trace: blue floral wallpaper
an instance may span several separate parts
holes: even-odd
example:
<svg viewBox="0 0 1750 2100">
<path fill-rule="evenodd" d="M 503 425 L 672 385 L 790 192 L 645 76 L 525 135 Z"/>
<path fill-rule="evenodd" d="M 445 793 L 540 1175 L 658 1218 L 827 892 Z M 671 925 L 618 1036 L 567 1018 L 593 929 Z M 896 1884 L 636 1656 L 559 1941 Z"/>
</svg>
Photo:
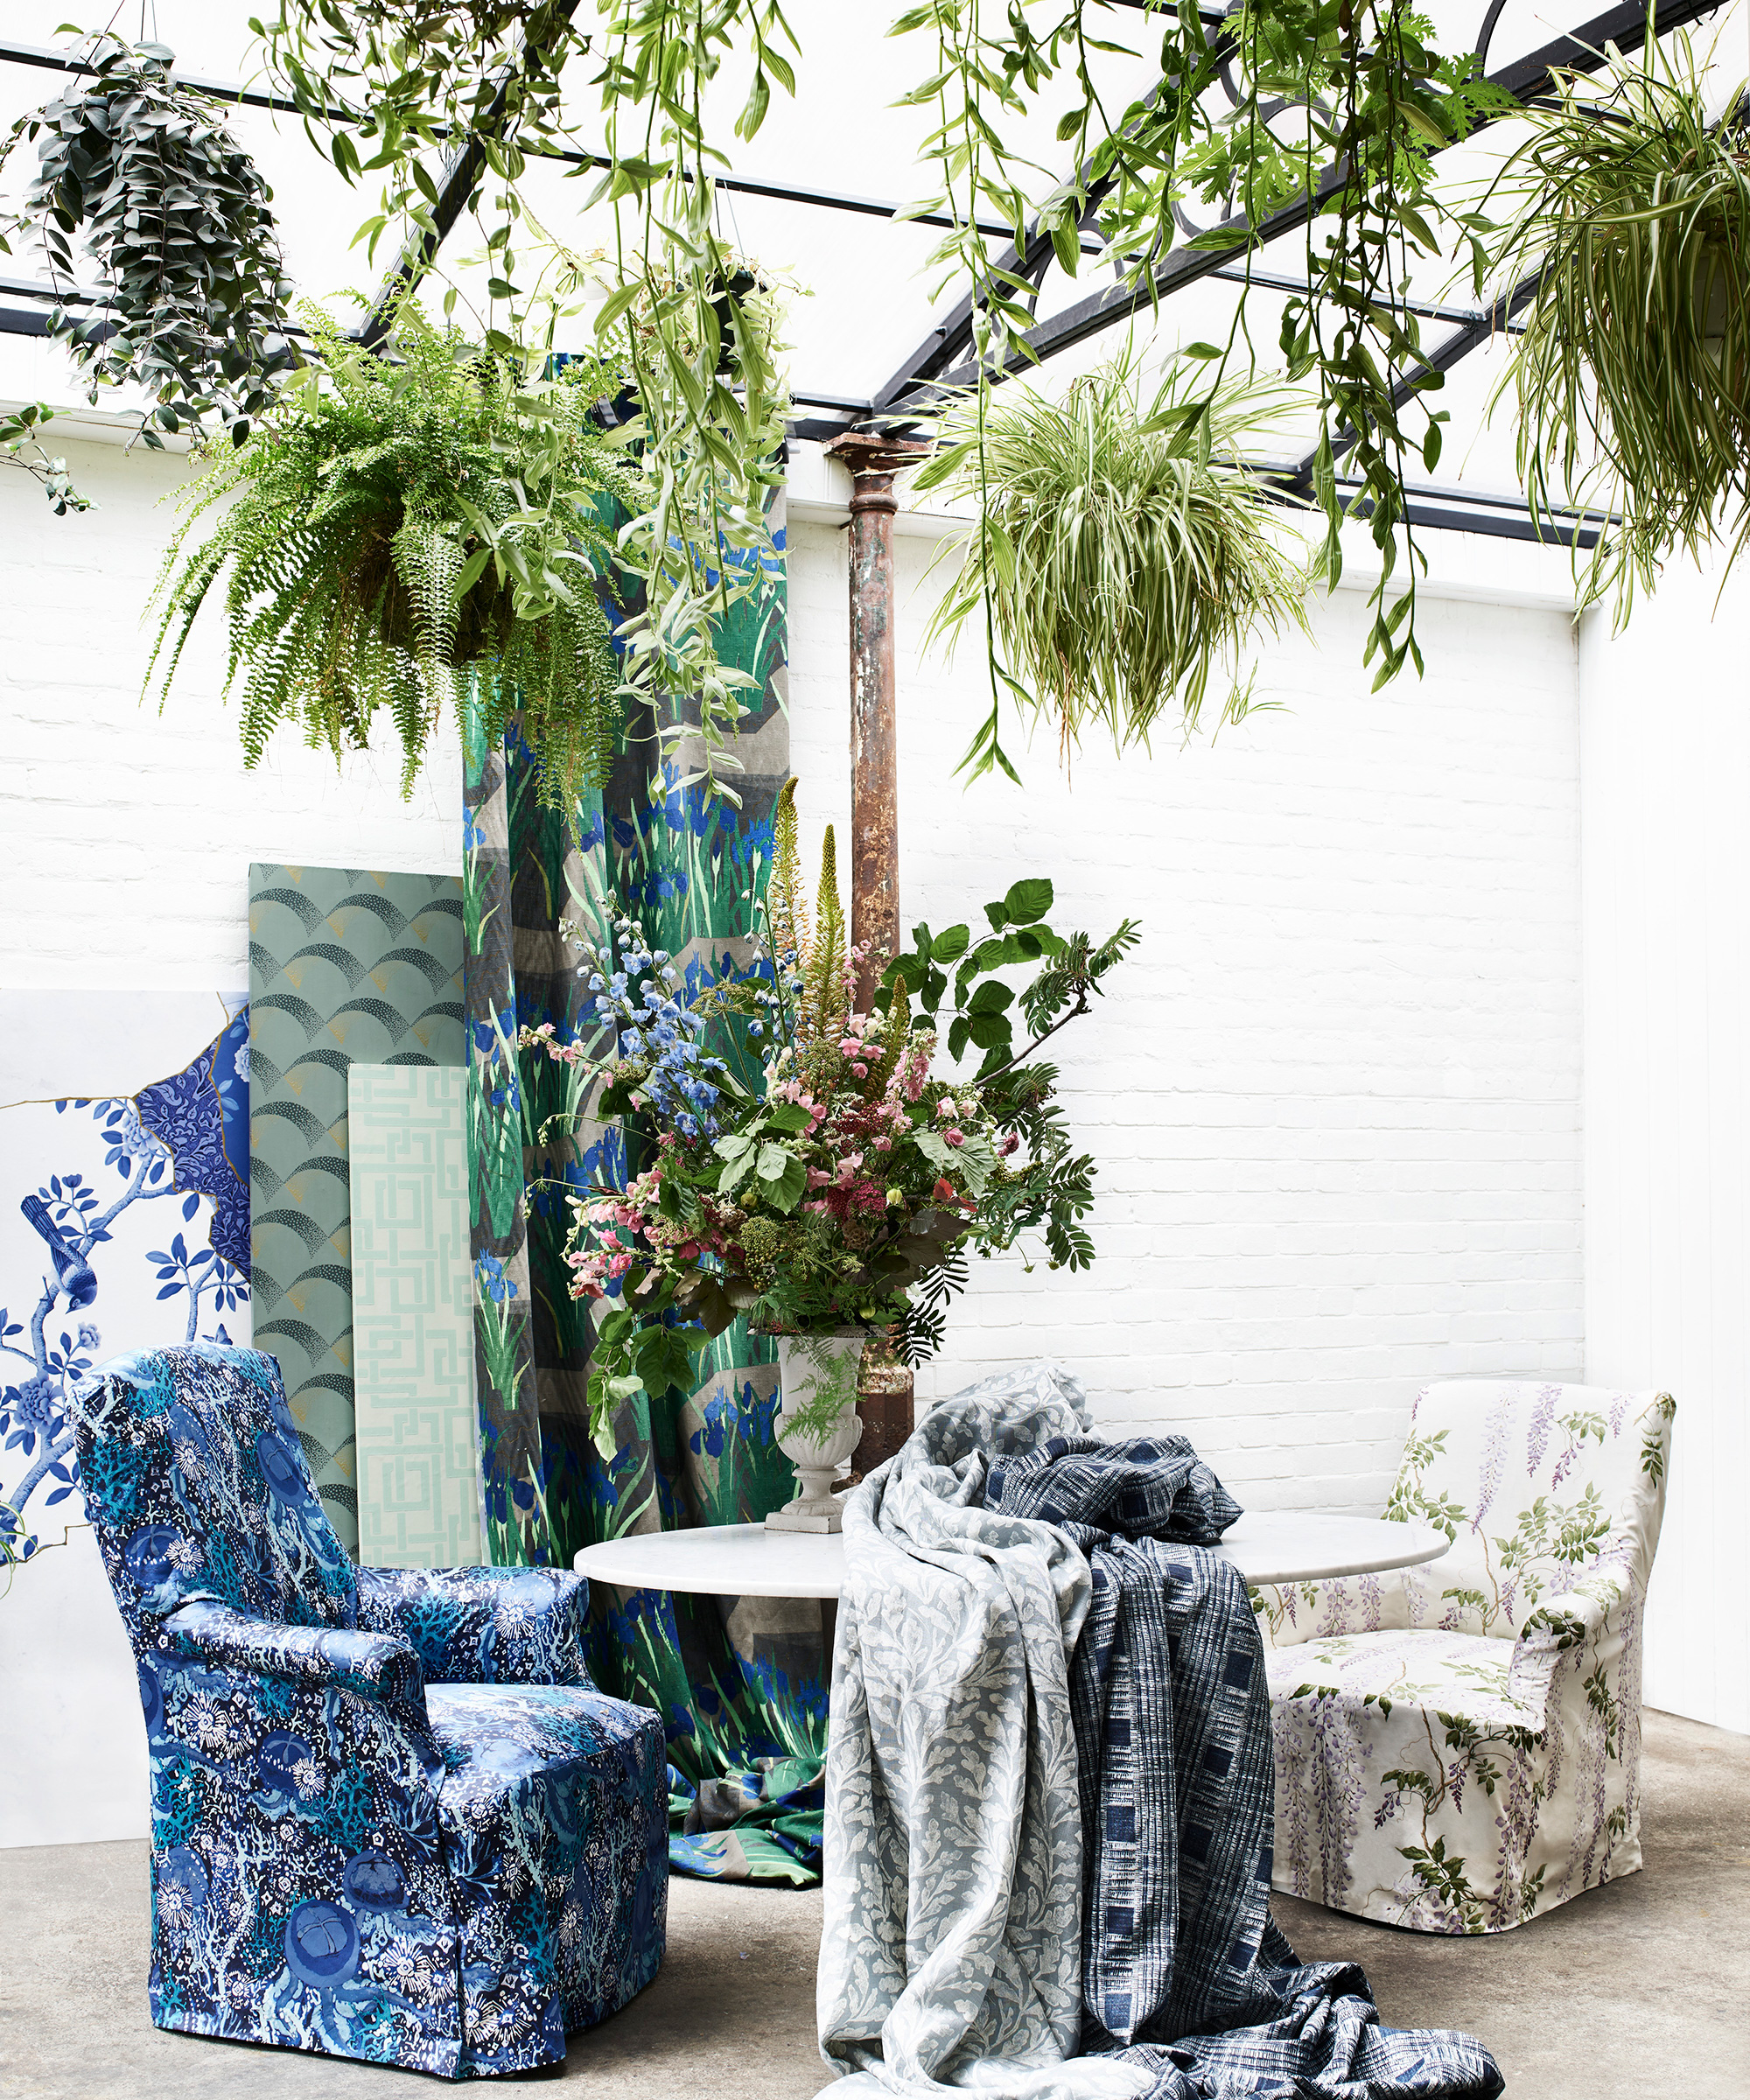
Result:
<svg viewBox="0 0 1750 2100">
<path fill-rule="evenodd" d="M 248 1340 L 248 1020 L 247 1005 L 234 1001 L 232 1016 L 184 1067 L 122 1095 L 16 1101 L 0 1108 L 0 1151 L 11 1186 L 0 1196 L 19 1222 L 0 1234 L 0 1558 L 21 1564 L 64 1536 L 64 1525 L 82 1516 L 66 1397 L 72 1384 L 104 1357 L 148 1342 Z M 116 1033 L 124 1039 L 129 1021 L 124 1000 L 107 1004 Z M 191 1008 L 211 1003 L 211 995 L 188 994 Z"/>
</svg>

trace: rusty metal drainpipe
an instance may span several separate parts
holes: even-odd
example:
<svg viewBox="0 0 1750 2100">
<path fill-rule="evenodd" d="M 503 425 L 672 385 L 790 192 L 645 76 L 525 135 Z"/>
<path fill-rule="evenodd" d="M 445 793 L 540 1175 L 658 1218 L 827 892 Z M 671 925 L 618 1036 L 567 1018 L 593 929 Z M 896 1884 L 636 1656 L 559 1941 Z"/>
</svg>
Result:
<svg viewBox="0 0 1750 2100">
<path fill-rule="evenodd" d="M 899 471 L 928 457 L 931 447 L 922 443 L 850 431 L 830 441 L 824 452 L 846 466 L 852 477 L 850 555 L 851 825 L 851 940 L 868 950 L 857 976 L 856 1006 L 868 1012 L 885 962 L 900 950 L 892 548 L 892 518 L 898 508 L 893 479 Z"/>
<path fill-rule="evenodd" d="M 896 709 L 892 522 L 898 507 L 893 484 L 896 472 L 929 455 L 928 444 L 850 431 L 823 447 L 851 472 L 850 570 L 851 822 L 851 940 L 866 951 L 857 975 L 856 1006 L 867 1012 L 886 961 L 900 951 Z M 877 1334 L 866 1345 L 858 1382 L 858 1410 L 864 1425 L 854 1459 L 859 1477 L 894 1454 L 912 1432 L 914 1410 L 914 1377 L 888 1338 Z"/>
</svg>

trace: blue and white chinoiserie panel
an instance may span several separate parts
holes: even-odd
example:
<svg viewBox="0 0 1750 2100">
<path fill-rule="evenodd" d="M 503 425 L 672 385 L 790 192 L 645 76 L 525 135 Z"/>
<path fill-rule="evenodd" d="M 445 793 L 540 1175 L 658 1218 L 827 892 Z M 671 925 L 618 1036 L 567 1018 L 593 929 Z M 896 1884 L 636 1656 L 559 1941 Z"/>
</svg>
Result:
<svg viewBox="0 0 1750 2100">
<path fill-rule="evenodd" d="M 465 1072 L 461 1068 L 354 1065 L 347 1073 L 354 1340 L 359 1510 L 359 1559 L 366 1565 L 422 1568 L 477 1564 L 483 1559 L 474 1391 Z"/>
<path fill-rule="evenodd" d="M 248 1260 L 248 1018 L 242 992 L 52 990 L 0 993 L 0 1677 L 10 1711 L 32 1714 L 32 1728 L 0 1730 L 0 1847 L 112 1838 L 143 1834 L 148 1818 L 136 1683 L 85 1514 L 65 1404 L 68 1390 L 93 1364 L 130 1349 L 202 1339 L 248 1344 L 251 1332 Z"/>
</svg>

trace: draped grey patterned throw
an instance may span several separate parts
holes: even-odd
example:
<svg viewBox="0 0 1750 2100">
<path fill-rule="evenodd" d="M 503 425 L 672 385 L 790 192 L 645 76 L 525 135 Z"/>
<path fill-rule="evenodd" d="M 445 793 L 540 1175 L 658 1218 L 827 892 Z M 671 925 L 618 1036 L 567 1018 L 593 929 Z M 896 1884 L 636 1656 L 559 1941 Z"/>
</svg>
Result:
<svg viewBox="0 0 1750 2100">
<path fill-rule="evenodd" d="M 850 1498 L 828 1773 L 826 1912 L 819 1985 L 820 2039 L 840 2096 L 975 2091 L 1013 2100 L 1492 2100 L 1502 2083 L 1488 2053 L 1466 2035 L 1382 2028 L 1361 1970 L 1348 1964 L 1299 1965 L 1268 1914 L 1273 1773 L 1261 1645 L 1242 1581 L 1208 1550 L 1239 1511 L 1182 1438 L 1098 1443 L 1075 1380 L 1054 1365 L 988 1378 L 933 1411 L 902 1452 Z"/>
</svg>

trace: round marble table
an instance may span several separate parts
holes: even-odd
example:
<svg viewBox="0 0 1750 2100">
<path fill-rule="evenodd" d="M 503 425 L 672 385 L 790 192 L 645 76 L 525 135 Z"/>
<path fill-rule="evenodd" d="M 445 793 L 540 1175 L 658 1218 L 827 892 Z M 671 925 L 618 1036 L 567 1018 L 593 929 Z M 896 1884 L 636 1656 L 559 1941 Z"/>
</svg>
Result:
<svg viewBox="0 0 1750 2100">
<path fill-rule="evenodd" d="M 592 1578 L 620 1587 L 732 1596 L 770 1596 L 836 1600 L 843 1587 L 844 1558 L 843 1536 L 769 1531 L 761 1524 L 741 1524 L 637 1534 L 583 1548 L 575 1557 L 574 1568 Z M 1284 1583 L 1389 1571 L 1432 1561 L 1448 1550 L 1445 1536 L 1422 1526 L 1338 1515 L 1292 1512 L 1249 1512 L 1230 1529 L 1218 1550 L 1250 1583 Z"/>
</svg>

